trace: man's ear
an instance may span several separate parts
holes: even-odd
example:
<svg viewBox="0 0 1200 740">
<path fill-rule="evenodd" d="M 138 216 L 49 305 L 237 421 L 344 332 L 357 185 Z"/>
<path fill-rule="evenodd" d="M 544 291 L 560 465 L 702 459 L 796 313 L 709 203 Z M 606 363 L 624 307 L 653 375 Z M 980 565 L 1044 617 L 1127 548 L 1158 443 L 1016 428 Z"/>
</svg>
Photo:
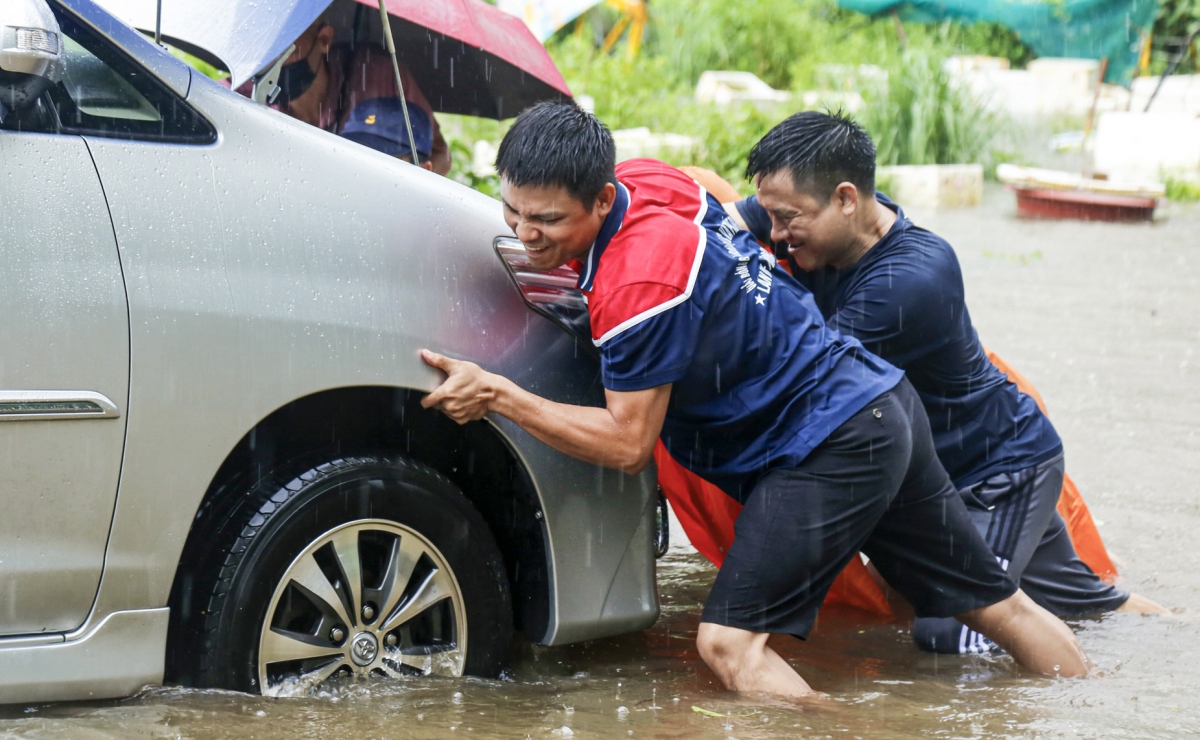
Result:
<svg viewBox="0 0 1200 740">
<path fill-rule="evenodd" d="M 317 36 L 314 48 L 320 52 L 322 56 L 327 55 L 333 43 L 335 35 L 335 30 L 333 26 L 328 24 L 323 24 L 317 32 Z"/>
<path fill-rule="evenodd" d="M 833 202 L 842 212 L 846 216 L 852 216 L 857 210 L 859 203 L 859 193 L 856 186 L 852 183 L 848 182 L 842 182 L 836 187 L 832 198 Z"/>
<path fill-rule="evenodd" d="M 606 183 L 598 195 L 594 204 L 593 210 L 601 219 L 605 218 L 612 209 L 615 202 L 616 194 L 616 187 L 611 183 Z"/>
</svg>

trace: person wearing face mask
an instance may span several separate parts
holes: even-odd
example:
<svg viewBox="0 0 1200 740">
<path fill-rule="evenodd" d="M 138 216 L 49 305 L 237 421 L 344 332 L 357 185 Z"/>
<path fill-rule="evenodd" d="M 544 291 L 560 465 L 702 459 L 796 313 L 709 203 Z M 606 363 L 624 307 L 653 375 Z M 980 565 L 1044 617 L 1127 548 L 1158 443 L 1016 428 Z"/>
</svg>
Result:
<svg viewBox="0 0 1200 740">
<path fill-rule="evenodd" d="M 295 49 L 282 66 L 279 83 L 280 91 L 274 102 L 283 113 L 333 133 L 342 133 L 356 107 L 364 100 L 395 98 L 399 111 L 399 102 L 390 55 L 383 48 L 373 45 L 361 45 L 353 51 L 345 44 L 334 44 L 335 28 L 319 19 L 296 40 Z M 451 166 L 451 155 L 430 104 L 409 70 L 400 62 L 401 79 L 410 112 L 420 109 L 430 122 L 431 150 L 428 158 L 435 173 L 447 175 Z"/>
</svg>

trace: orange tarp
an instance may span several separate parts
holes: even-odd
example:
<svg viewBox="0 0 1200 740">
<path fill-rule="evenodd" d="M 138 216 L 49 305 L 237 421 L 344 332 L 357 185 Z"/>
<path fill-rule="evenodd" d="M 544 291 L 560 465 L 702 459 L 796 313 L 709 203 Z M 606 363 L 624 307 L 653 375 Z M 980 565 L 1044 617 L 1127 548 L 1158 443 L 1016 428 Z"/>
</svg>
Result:
<svg viewBox="0 0 1200 740">
<path fill-rule="evenodd" d="M 735 537 L 734 524 L 742 506 L 714 486 L 677 463 L 659 441 L 654 453 L 658 468 L 659 484 L 693 546 L 719 568 Z M 1095 573 L 1106 580 L 1112 580 L 1117 574 L 1082 496 L 1067 474 L 1058 506 L 1078 555 Z M 825 603 L 851 606 L 885 616 L 893 615 L 887 599 L 858 556 L 852 558 L 829 591 Z M 682 167 L 682 171 L 703 186 L 722 204 L 741 200 L 737 190 L 713 171 L 695 167 Z M 1047 413 L 1043 399 L 1031 382 L 998 356 L 985 348 L 992 363 L 1009 377 L 1021 391 L 1033 397 L 1043 412 Z"/>
<path fill-rule="evenodd" d="M 654 452 L 660 486 L 693 546 L 719 568 L 735 538 L 734 525 L 742 506 L 723 492 L 676 462 L 659 441 Z M 1111 581 L 1117 573 L 1082 496 L 1069 476 L 1065 476 L 1058 510 L 1064 519 L 1078 556 L 1101 577 Z M 854 607 L 884 616 L 891 616 L 892 612 L 883 593 L 859 558 L 854 556 L 833 584 L 825 600 L 825 605 L 836 604 Z M 1044 403 L 1033 385 L 1022 375 L 989 350 L 988 358 L 1017 385 L 1019 389 L 1033 397 L 1045 413 Z"/>
<path fill-rule="evenodd" d="M 1108 581 L 1113 580 L 1118 574 L 1105 547 L 1087 506 L 1069 474 L 1064 474 L 1063 489 L 1056 509 L 1066 522 L 1068 532 L 1078 555 L 1097 575 Z M 985 347 L 989 360 L 1015 383 L 1021 391 L 1034 399 L 1043 413 L 1049 415 L 1044 401 L 1037 390 L 1027 378 L 997 355 Z"/>
</svg>

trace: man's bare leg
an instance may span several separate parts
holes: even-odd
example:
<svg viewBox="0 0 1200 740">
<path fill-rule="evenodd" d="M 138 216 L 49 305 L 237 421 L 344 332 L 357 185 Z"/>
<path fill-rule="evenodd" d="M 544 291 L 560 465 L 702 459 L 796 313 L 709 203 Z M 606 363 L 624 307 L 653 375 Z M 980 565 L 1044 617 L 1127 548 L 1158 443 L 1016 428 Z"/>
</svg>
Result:
<svg viewBox="0 0 1200 740">
<path fill-rule="evenodd" d="M 1165 607 L 1143 596 L 1137 594 L 1131 593 L 1127 601 L 1115 611 L 1145 615 L 1152 615 L 1173 616 L 1173 613 Z"/>
<path fill-rule="evenodd" d="M 1020 665 L 1042 674 L 1075 677 L 1087 676 L 1092 663 L 1067 625 L 1037 604 L 1019 589 L 1015 594 L 1004 600 L 990 606 L 957 615 L 957 619 L 972 629 L 985 635 L 1006 650 Z"/>
<path fill-rule="evenodd" d="M 803 678 L 767 644 L 770 635 L 705 622 L 701 622 L 696 642 L 701 657 L 728 689 L 742 693 L 763 693 L 785 698 L 799 698 L 812 695 L 813 691 Z"/>
</svg>

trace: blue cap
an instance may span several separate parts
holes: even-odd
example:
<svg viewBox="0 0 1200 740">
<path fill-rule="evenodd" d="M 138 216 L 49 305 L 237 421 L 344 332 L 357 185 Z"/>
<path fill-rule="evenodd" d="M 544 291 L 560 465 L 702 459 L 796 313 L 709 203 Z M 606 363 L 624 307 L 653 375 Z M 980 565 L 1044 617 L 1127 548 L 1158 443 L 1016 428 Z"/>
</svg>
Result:
<svg viewBox="0 0 1200 740">
<path fill-rule="evenodd" d="M 339 135 L 391 156 L 411 156 L 411 149 L 406 128 L 403 109 L 398 99 L 394 97 L 368 99 L 356 104 Z M 432 148 L 432 127 L 429 115 L 419 106 L 409 105 L 408 110 L 418 155 L 422 161 L 429 160 Z"/>
</svg>

